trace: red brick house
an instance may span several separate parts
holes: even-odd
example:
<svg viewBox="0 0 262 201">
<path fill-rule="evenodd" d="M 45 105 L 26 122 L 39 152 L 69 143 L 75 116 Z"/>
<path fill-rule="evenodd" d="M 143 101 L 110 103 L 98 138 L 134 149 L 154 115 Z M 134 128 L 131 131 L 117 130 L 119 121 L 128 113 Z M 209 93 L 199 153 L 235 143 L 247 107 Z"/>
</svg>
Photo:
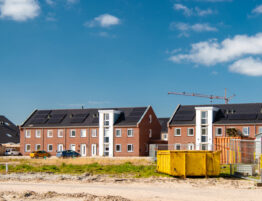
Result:
<svg viewBox="0 0 262 201">
<path fill-rule="evenodd" d="M 151 140 L 158 139 L 160 138 L 161 126 L 151 106 L 146 107 L 113 108 L 93 109 L 77 109 L 55 110 L 35 110 L 23 124 L 20 128 L 20 137 L 21 151 L 22 155 L 29 155 L 30 152 L 37 150 L 43 150 L 48 151 L 51 155 L 55 155 L 57 151 L 66 150 L 70 149 L 79 152 L 83 156 L 148 156 L 148 146 Z"/>
<path fill-rule="evenodd" d="M 233 129 L 241 136 L 248 138 L 255 138 L 257 134 L 262 133 L 262 103 L 249 103 L 245 104 L 225 104 L 203 105 L 178 105 L 168 122 L 168 143 L 173 145 L 174 149 L 193 150 L 213 150 L 214 146 L 215 138 L 224 137 L 229 136 L 229 129 Z"/>
</svg>

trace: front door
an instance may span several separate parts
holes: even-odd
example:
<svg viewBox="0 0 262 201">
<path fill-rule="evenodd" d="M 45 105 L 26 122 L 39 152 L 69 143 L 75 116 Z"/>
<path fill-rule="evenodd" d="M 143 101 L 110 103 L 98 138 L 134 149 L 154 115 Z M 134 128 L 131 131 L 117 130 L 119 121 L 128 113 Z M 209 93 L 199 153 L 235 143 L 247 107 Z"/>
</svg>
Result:
<svg viewBox="0 0 262 201">
<path fill-rule="evenodd" d="M 96 156 L 97 155 L 96 151 L 97 153 L 97 148 L 96 144 L 92 144 L 91 148 L 92 150 L 91 149 L 92 156 Z"/>
<path fill-rule="evenodd" d="M 60 152 L 63 151 L 63 144 L 58 144 L 58 150 L 56 151 Z"/>
<path fill-rule="evenodd" d="M 81 156 L 85 157 L 86 155 L 86 144 L 81 144 Z"/>
</svg>

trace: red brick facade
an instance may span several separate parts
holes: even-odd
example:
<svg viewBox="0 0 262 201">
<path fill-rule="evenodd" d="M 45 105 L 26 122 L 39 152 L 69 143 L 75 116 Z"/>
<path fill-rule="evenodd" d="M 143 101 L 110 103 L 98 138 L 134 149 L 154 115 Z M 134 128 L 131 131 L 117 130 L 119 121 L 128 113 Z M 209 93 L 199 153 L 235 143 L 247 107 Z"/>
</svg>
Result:
<svg viewBox="0 0 262 201">
<path fill-rule="evenodd" d="M 58 149 L 58 145 L 62 143 L 64 151 L 70 149 L 70 145 L 75 144 L 75 151 L 79 153 L 81 152 L 81 144 L 86 144 L 87 156 L 91 156 L 91 152 L 92 144 L 96 144 L 96 151 L 98 156 L 99 150 L 99 127 L 64 127 L 62 128 L 20 128 L 20 139 L 21 151 L 22 155 L 29 155 L 31 152 L 36 150 L 36 145 L 40 145 L 40 150 L 48 151 L 51 155 L 55 156 Z M 148 148 L 150 140 L 151 139 L 160 139 L 161 126 L 151 106 L 149 108 L 137 126 L 130 126 L 120 127 L 114 126 L 114 138 L 113 156 L 145 156 L 149 155 Z M 133 136 L 128 138 L 127 132 L 128 128 L 133 130 Z M 133 152 L 128 152 L 127 148 L 128 144 L 133 145 Z M 75 137 L 70 137 L 70 131 L 74 129 L 76 133 Z M 121 129 L 121 136 L 119 137 L 116 136 L 116 129 Z M 86 137 L 81 137 L 81 131 L 82 129 L 86 130 Z M 52 129 L 53 135 L 52 137 L 48 137 L 47 131 Z M 63 137 L 58 137 L 58 130 L 63 130 Z M 96 137 L 92 137 L 92 129 L 96 129 Z M 36 137 L 36 129 L 41 131 L 40 137 Z M 121 145 L 121 151 L 117 152 L 116 149 L 116 145 Z M 30 138 L 26 138 L 26 132 L 30 131 Z M 48 150 L 48 145 L 52 145 L 53 149 L 52 151 Z M 30 150 L 26 151 L 26 145 L 30 145 Z M 150 138 L 150 128 L 152 133 L 152 137 Z"/>
</svg>

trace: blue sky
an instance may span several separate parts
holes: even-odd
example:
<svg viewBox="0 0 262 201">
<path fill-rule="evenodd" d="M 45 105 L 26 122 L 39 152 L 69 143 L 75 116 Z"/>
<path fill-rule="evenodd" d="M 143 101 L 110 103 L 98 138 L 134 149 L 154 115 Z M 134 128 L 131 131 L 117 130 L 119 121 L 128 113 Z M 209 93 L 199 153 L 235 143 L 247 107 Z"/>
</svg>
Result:
<svg viewBox="0 0 262 201">
<path fill-rule="evenodd" d="M 238 0 L 135 0 L 26 0 L 0 0 L 0 59 L 1 79 L 0 113 L 6 116 L 17 124 L 21 124 L 34 109 L 61 108 L 99 107 L 152 106 L 159 117 L 169 117 L 178 104 L 207 104 L 210 100 L 199 98 L 167 95 L 167 91 L 192 92 L 217 95 L 224 95 L 224 88 L 228 89 L 229 95 L 237 94 L 231 103 L 251 102 L 261 102 L 262 96 L 260 89 L 262 70 L 262 2 L 257 0 L 242 1 Z M 213 103 L 223 103 L 222 99 Z"/>
</svg>

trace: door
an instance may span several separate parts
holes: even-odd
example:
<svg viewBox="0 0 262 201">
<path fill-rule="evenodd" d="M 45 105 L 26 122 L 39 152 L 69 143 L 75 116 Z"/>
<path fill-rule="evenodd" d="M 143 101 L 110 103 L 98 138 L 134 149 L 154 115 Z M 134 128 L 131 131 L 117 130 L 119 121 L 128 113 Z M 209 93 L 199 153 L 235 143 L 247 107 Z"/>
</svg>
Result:
<svg viewBox="0 0 262 201">
<path fill-rule="evenodd" d="M 86 156 L 86 144 L 81 144 L 81 156 L 84 157 Z"/>
<path fill-rule="evenodd" d="M 60 152 L 63 151 L 63 144 L 58 144 L 58 150 L 56 151 Z"/>
<path fill-rule="evenodd" d="M 96 156 L 97 154 L 97 148 L 96 144 L 92 144 L 91 148 L 92 150 L 91 149 L 92 156 Z"/>
</svg>

